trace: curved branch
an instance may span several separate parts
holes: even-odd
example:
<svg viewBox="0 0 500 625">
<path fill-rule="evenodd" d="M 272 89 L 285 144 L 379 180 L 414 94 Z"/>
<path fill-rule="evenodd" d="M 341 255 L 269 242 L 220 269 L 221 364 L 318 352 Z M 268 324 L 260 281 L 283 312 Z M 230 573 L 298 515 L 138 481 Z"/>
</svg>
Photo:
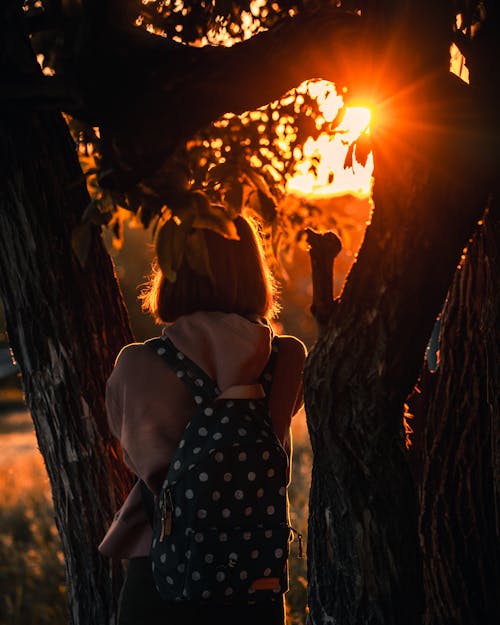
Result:
<svg viewBox="0 0 500 625">
<path fill-rule="evenodd" d="M 308 228 L 306 231 L 307 241 L 310 246 L 309 254 L 310 253 L 312 273 L 313 295 L 313 302 L 311 307 L 311 311 L 322 331 L 330 317 L 334 308 L 333 289 L 333 264 L 334 260 L 341 250 L 341 242 L 338 236 L 331 231 L 320 233 Z"/>
<path fill-rule="evenodd" d="M 155 171 L 173 151 L 195 133 L 228 112 L 239 113 L 265 105 L 308 78 L 325 78 L 341 84 L 354 82 L 357 55 L 362 39 L 361 18 L 355 14 L 331 8 L 321 10 L 306 11 L 284 20 L 271 29 L 233 46 L 208 46 L 201 48 L 176 43 L 136 28 L 124 29 L 123 22 L 114 30 L 94 19 L 84 16 L 79 27 L 80 37 L 75 56 L 66 58 L 64 76 L 72 86 L 68 89 L 74 97 L 71 105 L 66 98 L 60 106 L 74 116 L 100 127 L 107 158 L 119 174 L 117 182 L 124 189 Z M 41 98 L 49 99 L 45 90 Z"/>
</svg>

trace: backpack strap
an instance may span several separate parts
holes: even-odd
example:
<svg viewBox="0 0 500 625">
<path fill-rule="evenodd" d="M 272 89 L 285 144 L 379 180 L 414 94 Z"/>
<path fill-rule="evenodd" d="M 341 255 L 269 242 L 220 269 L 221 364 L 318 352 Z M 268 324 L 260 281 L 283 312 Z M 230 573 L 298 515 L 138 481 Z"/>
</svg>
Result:
<svg viewBox="0 0 500 625">
<path fill-rule="evenodd" d="M 206 403 L 212 403 L 221 392 L 214 381 L 205 371 L 178 349 L 167 336 L 165 334 L 160 338 L 149 339 L 146 344 L 156 351 L 176 374 L 179 379 L 186 385 L 193 396 L 197 405 L 201 406 Z M 263 388 L 267 399 L 268 398 L 272 384 L 278 349 L 278 336 L 272 339 L 270 356 L 261 374 L 259 381 Z"/>
<path fill-rule="evenodd" d="M 213 414 L 213 402 L 220 395 L 220 391 L 215 382 L 195 363 L 188 358 L 183 352 L 179 351 L 168 337 L 164 336 L 162 338 L 152 339 L 146 342 L 160 356 L 185 384 L 194 398 L 197 408 L 187 425 L 182 439 L 170 463 L 164 483 L 164 487 L 169 487 L 174 485 L 181 475 L 198 458 L 192 455 L 200 452 L 200 448 L 194 449 L 186 442 L 192 439 L 196 431 L 200 432 L 199 428 L 204 429 L 204 420 Z M 264 390 L 266 396 L 264 400 L 267 404 L 272 381 L 274 368 L 277 352 L 277 340 L 273 339 L 271 353 L 259 380 Z"/>
<path fill-rule="evenodd" d="M 220 391 L 216 384 L 208 374 L 176 347 L 168 336 L 164 335 L 160 338 L 156 338 L 146 341 L 147 345 L 156 351 L 156 352 L 176 374 L 179 379 L 185 384 L 195 400 L 198 410 L 193 417 L 195 420 L 203 413 L 203 409 L 207 407 L 220 395 Z M 272 382 L 278 347 L 276 336 L 272 342 L 270 356 L 262 372 L 259 381 L 264 390 L 267 403 Z M 152 527 L 154 523 L 154 507 L 155 503 L 154 496 L 143 481 L 139 479 L 142 498 L 145 512 Z M 179 475 L 172 475 L 171 468 L 178 456 L 182 455 L 178 449 L 172 460 L 165 480 L 165 484 L 174 484 Z"/>
<path fill-rule="evenodd" d="M 264 390 L 266 398 L 266 401 L 268 401 L 272 384 L 275 366 L 276 364 L 278 349 L 278 337 L 275 336 L 272 341 L 271 346 L 271 352 L 268 360 L 263 370 L 259 379 L 259 382 L 262 386 Z"/>
<path fill-rule="evenodd" d="M 160 338 L 156 338 L 146 341 L 146 344 L 156 351 L 156 352 L 176 374 L 179 379 L 184 383 L 192 395 L 197 406 L 201 408 L 213 402 L 220 393 L 220 391 L 215 382 L 208 374 L 176 347 L 165 334 Z"/>
</svg>

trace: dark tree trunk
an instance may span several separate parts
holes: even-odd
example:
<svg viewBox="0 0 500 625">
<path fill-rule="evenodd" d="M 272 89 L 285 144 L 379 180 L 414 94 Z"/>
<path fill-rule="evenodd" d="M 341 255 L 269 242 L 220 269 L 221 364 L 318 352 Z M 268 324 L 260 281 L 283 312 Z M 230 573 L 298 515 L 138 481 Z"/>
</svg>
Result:
<svg viewBox="0 0 500 625">
<path fill-rule="evenodd" d="M 437 373 L 424 373 L 423 389 L 432 389 L 426 399 L 429 406 L 426 414 L 422 480 L 420 491 L 421 506 L 419 528 L 424 560 L 424 579 L 427 605 L 425 623 L 439 625 L 475 623 L 487 625 L 500 622 L 500 601 L 498 595 L 500 584 L 500 404 L 500 223 L 497 212 L 490 210 L 471 243 L 461 270 L 457 272 L 443 311 L 441 322 L 439 365 Z"/>
<path fill-rule="evenodd" d="M 54 113 L 38 114 L 8 112 L 0 121 L 1 170 L 0 191 L 0 295 L 4 303 L 9 341 L 21 370 L 26 400 L 34 422 L 39 445 L 49 475 L 54 501 L 56 522 L 62 541 L 67 573 L 71 620 L 73 624 L 103 625 L 113 622 L 115 591 L 110 563 L 98 554 L 97 545 L 130 483 L 130 477 L 122 462 L 117 445 L 111 438 L 106 424 L 104 402 L 105 383 L 119 349 L 132 338 L 112 264 L 98 233 L 93 232 L 87 262 L 83 268 L 72 251 L 71 234 L 89 200 L 84 186 L 74 146 L 62 117 Z M 3 3 L 0 12 L 0 67 L 5 71 L 28 74 L 38 71 L 28 44 L 21 38 L 17 16 Z"/>
<path fill-rule="evenodd" d="M 466 243 L 486 205 L 489 190 L 497 187 L 498 135 L 492 113 L 499 84 L 496 66 L 490 62 L 499 38 L 492 36 L 499 25 L 495 8 L 475 57 L 474 85 L 468 86 L 448 74 L 447 31 L 450 16 L 444 3 L 395 3 L 388 0 L 385 8 L 402 11 L 394 17 L 391 37 L 384 49 L 381 42 L 387 31 L 379 3 L 371 3 L 380 19 L 381 48 L 387 51 L 373 70 L 386 104 L 378 114 L 374 139 L 374 213 L 359 254 L 326 327 L 321 326 L 319 337 L 308 359 L 305 373 L 306 411 L 314 457 L 309 520 L 309 594 L 310 622 L 316 625 L 327 622 L 349 625 L 416 625 L 422 622 L 424 607 L 424 583 L 417 522 L 418 500 L 407 453 L 402 419 L 405 402 L 419 374 L 428 341 Z M 425 42 L 417 40 L 425 32 Z"/>
<path fill-rule="evenodd" d="M 480 140 L 481 134 L 463 137 L 461 120 L 453 120 L 431 102 L 461 102 L 462 85 L 443 72 L 436 82 L 406 90 L 409 100 L 401 99 L 389 120 L 401 115 L 374 144 L 375 176 L 375 211 L 356 262 L 337 301 L 327 328 L 322 332 L 308 360 L 305 375 L 306 409 L 314 459 L 310 503 L 309 540 L 309 592 L 310 622 L 317 624 L 328 621 L 350 625 L 415 625 L 421 622 L 423 607 L 423 587 L 417 525 L 417 499 L 406 452 L 402 416 L 405 399 L 416 381 L 435 319 L 442 306 L 462 250 L 485 205 L 487 184 L 477 171 L 482 166 L 458 146 Z M 430 129 L 439 125 L 448 130 L 445 137 L 438 137 Z M 405 120 L 418 118 L 422 125 L 405 124 Z"/>
</svg>

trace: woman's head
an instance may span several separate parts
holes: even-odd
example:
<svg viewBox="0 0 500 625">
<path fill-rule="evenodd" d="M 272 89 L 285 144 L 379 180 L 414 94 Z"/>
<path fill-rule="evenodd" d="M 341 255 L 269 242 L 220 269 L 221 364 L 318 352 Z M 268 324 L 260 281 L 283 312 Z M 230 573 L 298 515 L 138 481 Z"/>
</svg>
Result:
<svg viewBox="0 0 500 625">
<path fill-rule="evenodd" d="M 175 282 L 171 282 L 164 276 L 159 268 L 155 268 L 146 289 L 142 294 L 143 309 L 151 313 L 158 322 L 171 322 L 183 315 L 201 311 L 215 311 L 233 313 L 249 316 L 273 317 L 277 310 L 275 283 L 265 260 L 258 232 L 253 224 L 247 219 L 240 216 L 234 220 L 239 240 L 226 238 L 207 228 L 204 232 L 212 279 L 195 271 L 190 265 L 185 254 L 178 270 Z"/>
</svg>

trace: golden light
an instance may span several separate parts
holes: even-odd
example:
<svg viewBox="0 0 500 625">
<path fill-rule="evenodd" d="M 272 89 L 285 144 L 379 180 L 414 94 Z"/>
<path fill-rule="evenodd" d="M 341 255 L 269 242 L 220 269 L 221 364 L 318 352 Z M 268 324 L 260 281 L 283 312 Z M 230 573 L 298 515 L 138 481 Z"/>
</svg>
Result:
<svg viewBox="0 0 500 625">
<path fill-rule="evenodd" d="M 345 160 L 351 145 L 363 132 L 368 134 L 372 111 L 366 106 L 350 106 L 345 108 L 343 120 L 331 135 L 323 131 L 315 141 L 312 137 L 306 140 L 302 150 L 291 150 L 291 144 L 297 138 L 284 116 L 278 127 L 275 144 L 285 159 L 295 158 L 296 162 L 294 175 L 287 181 L 286 193 L 304 196 L 325 197 L 348 194 L 364 198 L 371 196 L 373 161 L 371 152 L 363 166 L 358 162 L 354 151 L 351 166 L 345 168 Z M 280 99 L 280 104 L 286 106 L 294 102 L 295 113 L 299 113 L 306 91 L 317 103 L 320 113 L 314 120 L 318 130 L 325 124 L 332 123 L 344 105 L 343 96 L 337 93 L 334 84 L 328 81 L 315 79 L 305 81 L 295 89 L 295 93 Z M 268 13 L 266 0 L 251 0 L 249 10 L 241 13 L 241 25 L 222 22 L 214 29 L 192 44 L 197 46 L 214 45 L 232 46 L 243 39 L 247 39 L 264 29 L 259 18 L 265 18 Z M 264 168 L 279 181 L 284 165 L 279 158 L 273 158 L 272 149 L 266 150 L 266 139 L 261 137 L 259 152 L 251 157 L 251 165 L 257 169 Z M 253 121 L 263 120 L 262 128 L 258 128 L 259 132 L 266 133 L 267 112 L 260 110 L 248 111 L 240 116 L 244 124 L 246 117 Z M 182 0 L 175 0 L 172 12 L 185 14 L 187 10 Z M 226 161 L 221 147 L 211 143 L 213 147 L 221 163 Z M 260 156 L 271 159 L 272 164 L 264 165 Z M 279 116 L 279 112 L 271 105 L 272 115 Z M 183 41 L 180 32 L 173 40 Z M 140 0 L 146 5 L 153 0 Z M 290 9 L 289 14 L 293 15 L 294 11 Z"/>
<path fill-rule="evenodd" d="M 353 107 L 348 107 L 341 123 L 337 129 L 345 131 L 344 139 L 350 142 L 355 140 L 364 132 L 368 130 L 371 119 L 371 111 L 368 107 L 357 106 Z"/>
<path fill-rule="evenodd" d="M 297 162 L 294 176 L 287 182 L 287 191 L 292 194 L 311 197 L 325 197 L 339 195 L 348 193 L 360 197 L 367 197 L 371 194 L 373 166 L 373 158 L 370 152 L 364 166 L 357 162 L 355 148 L 350 168 L 344 166 L 350 145 L 363 133 L 368 134 L 372 111 L 367 106 L 351 106 L 346 108 L 342 121 L 332 134 L 322 132 L 317 139 L 310 138 L 306 140 L 303 149 L 302 159 Z M 309 86 L 310 95 L 317 99 L 319 109 L 324 120 L 328 122 L 333 121 L 343 106 L 343 98 L 332 89 L 332 85 L 323 81 L 316 81 Z"/>
<path fill-rule="evenodd" d="M 452 43 L 450 47 L 450 71 L 456 75 L 467 84 L 469 84 L 469 70 L 466 64 L 466 59 L 455 43 Z M 462 32 L 465 36 L 466 32 L 466 28 L 464 28 L 463 15 L 460 13 L 456 15 L 456 26 L 457 30 Z M 476 23 L 470 26 L 471 30 L 470 34 L 474 36 L 480 24 Z"/>
</svg>

